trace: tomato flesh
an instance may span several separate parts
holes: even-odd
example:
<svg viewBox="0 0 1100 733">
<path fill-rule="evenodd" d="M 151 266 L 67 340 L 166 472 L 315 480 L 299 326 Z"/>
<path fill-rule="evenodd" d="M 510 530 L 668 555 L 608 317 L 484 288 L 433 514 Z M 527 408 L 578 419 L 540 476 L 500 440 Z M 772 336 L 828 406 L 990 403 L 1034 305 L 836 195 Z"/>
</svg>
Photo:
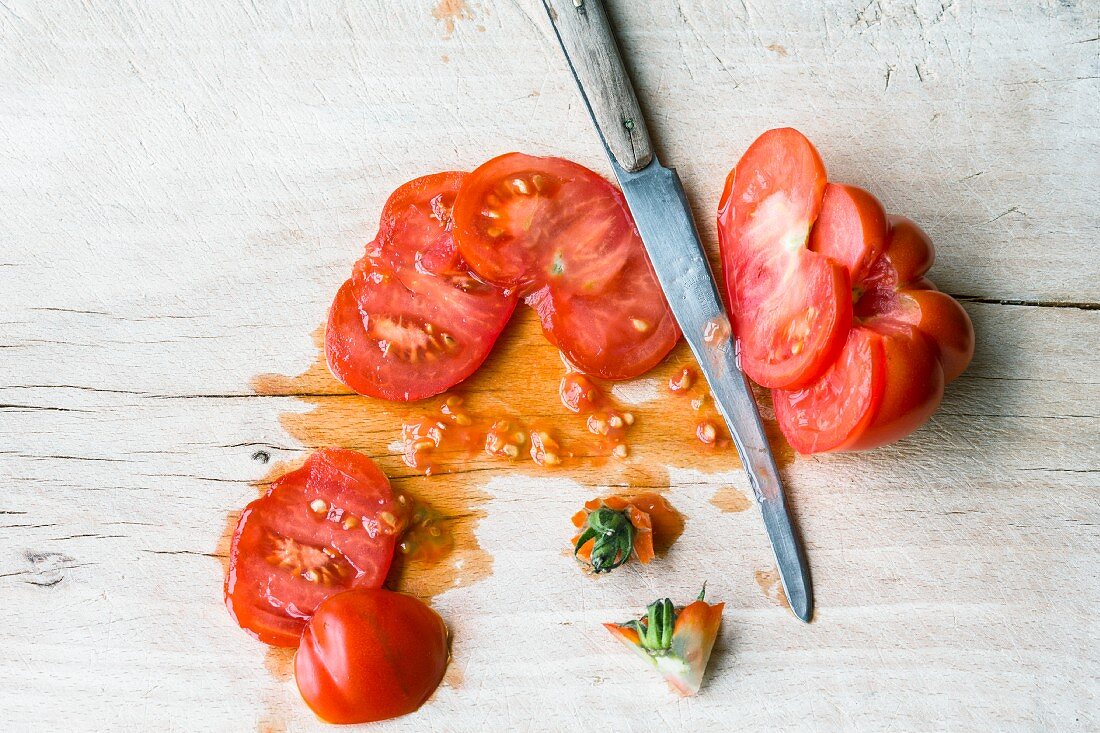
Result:
<svg viewBox="0 0 1100 733">
<path fill-rule="evenodd" d="M 812 227 L 820 212 L 826 184 L 825 169 L 815 149 L 805 137 L 793 129 L 769 130 L 751 145 L 728 177 L 719 208 L 719 240 L 734 331 L 738 338 L 743 370 L 761 386 L 796 390 L 818 378 L 840 352 L 851 324 L 850 278 L 844 266 L 808 247 Z"/>
<path fill-rule="evenodd" d="M 850 439 L 865 429 L 882 398 L 885 375 L 885 356 L 881 338 L 871 330 L 858 327 L 851 330 L 841 354 L 819 379 L 806 388 L 792 391 L 773 390 L 773 401 L 776 417 L 793 449 L 801 453 L 808 454 L 840 448 Z"/>
<path fill-rule="evenodd" d="M 459 254 L 452 235 L 452 205 L 465 173 L 443 173 L 412 180 L 393 193 L 384 208 L 379 233 L 333 300 L 326 331 L 326 354 L 330 369 L 339 380 L 360 394 L 392 400 L 411 401 L 439 394 L 470 376 L 483 362 L 514 310 L 516 297 L 473 276 Z"/>
<path fill-rule="evenodd" d="M 303 627 L 321 602 L 329 596 L 354 587 L 379 587 L 386 578 L 395 548 L 395 504 L 387 478 L 369 458 L 352 451 L 330 448 L 314 452 L 302 467 L 279 477 L 265 494 L 245 507 L 232 538 L 225 594 L 228 610 L 240 626 L 260 640 L 274 646 L 297 646 Z"/>
<path fill-rule="evenodd" d="M 648 261 L 637 257 L 628 263 L 609 285 L 615 301 L 611 305 L 608 295 L 589 296 L 560 294 L 553 286 L 547 286 L 529 296 L 526 301 L 539 314 L 544 334 L 559 349 L 569 362 L 585 373 L 609 380 L 629 379 L 648 371 L 662 361 L 679 337 L 677 325 L 663 298 L 657 298 L 646 288 L 635 289 L 633 285 L 651 272 Z"/>
<path fill-rule="evenodd" d="M 296 682 L 303 699 L 320 718 L 331 723 L 348 724 L 372 722 L 397 717 L 415 711 L 427 700 L 443 678 L 449 658 L 447 631 L 442 619 L 429 607 L 413 597 L 384 590 L 351 590 L 331 597 L 320 605 L 304 632 L 294 662 Z"/>
<path fill-rule="evenodd" d="M 663 359 L 680 336 L 621 193 L 598 174 L 570 161 L 511 153 L 492 159 L 473 172 L 462 186 L 454 206 L 455 236 L 461 254 L 480 277 L 501 287 L 517 289 L 540 316 L 545 335 L 579 371 L 609 379 L 628 379 L 642 374 Z"/>
<path fill-rule="evenodd" d="M 623 197 L 607 180 L 574 162 L 558 158 L 540 158 L 512 152 L 488 161 L 473 172 L 464 184 L 454 208 L 457 240 L 463 256 L 480 276 L 502 287 L 517 288 L 524 294 L 553 282 L 562 292 L 600 294 L 640 245 Z"/>
<path fill-rule="evenodd" d="M 829 258 L 845 267 L 852 283 L 859 283 L 863 281 L 872 265 L 881 255 L 885 247 L 888 231 L 887 216 L 881 203 L 866 190 L 850 185 L 830 183 L 825 188 L 821 212 L 814 224 L 808 244 L 810 249 Z"/>
</svg>

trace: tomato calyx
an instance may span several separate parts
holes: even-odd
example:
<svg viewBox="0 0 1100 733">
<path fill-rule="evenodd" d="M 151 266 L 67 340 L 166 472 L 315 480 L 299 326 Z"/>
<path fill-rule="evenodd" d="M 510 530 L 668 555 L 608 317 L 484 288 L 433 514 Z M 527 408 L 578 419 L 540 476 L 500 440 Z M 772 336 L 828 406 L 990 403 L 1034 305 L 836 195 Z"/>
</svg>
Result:
<svg viewBox="0 0 1100 733">
<path fill-rule="evenodd" d="M 573 525 L 581 532 L 573 538 L 574 557 L 588 569 L 595 573 L 609 572 L 633 558 L 646 565 L 655 557 L 654 540 L 654 519 L 650 512 L 638 507 L 641 503 L 659 515 L 663 511 L 676 515 L 667 503 L 655 496 L 661 503 L 645 502 L 652 495 L 642 495 L 632 500 L 619 496 L 590 500 L 572 518 Z"/>
<path fill-rule="evenodd" d="M 672 637 L 677 611 L 669 597 L 655 601 L 647 607 L 646 614 L 638 620 L 631 620 L 620 625 L 624 628 L 633 629 L 638 635 L 639 646 L 652 655 L 666 655 L 672 647 Z M 702 592 L 699 599 L 702 600 Z"/>
<path fill-rule="evenodd" d="M 603 506 L 588 514 L 583 531 L 576 539 L 574 545 L 574 555 L 579 561 L 582 548 L 591 541 L 592 545 L 587 563 L 594 573 L 608 572 L 624 564 L 629 560 L 633 547 L 635 530 L 625 511 L 617 511 Z"/>
<path fill-rule="evenodd" d="M 604 623 L 605 627 L 612 635 L 659 671 L 674 692 L 681 696 L 690 696 L 698 693 L 720 626 L 724 603 L 712 604 L 705 601 L 705 584 L 696 601 L 679 608 L 668 598 L 659 599 L 648 606 L 643 616 L 623 623 Z"/>
</svg>

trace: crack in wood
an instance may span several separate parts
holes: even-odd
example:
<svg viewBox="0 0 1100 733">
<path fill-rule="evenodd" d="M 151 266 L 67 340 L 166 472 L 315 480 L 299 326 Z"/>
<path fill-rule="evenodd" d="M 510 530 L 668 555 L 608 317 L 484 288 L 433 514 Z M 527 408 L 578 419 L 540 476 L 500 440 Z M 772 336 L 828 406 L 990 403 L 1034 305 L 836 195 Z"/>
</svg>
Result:
<svg viewBox="0 0 1100 733">
<path fill-rule="evenodd" d="M 1096 302 L 1062 301 L 1046 301 L 996 298 L 983 296 L 961 295 L 951 294 L 954 299 L 964 302 L 995 305 L 1026 307 L 1059 308 L 1085 310 L 1100 310 L 1100 303 Z"/>
</svg>

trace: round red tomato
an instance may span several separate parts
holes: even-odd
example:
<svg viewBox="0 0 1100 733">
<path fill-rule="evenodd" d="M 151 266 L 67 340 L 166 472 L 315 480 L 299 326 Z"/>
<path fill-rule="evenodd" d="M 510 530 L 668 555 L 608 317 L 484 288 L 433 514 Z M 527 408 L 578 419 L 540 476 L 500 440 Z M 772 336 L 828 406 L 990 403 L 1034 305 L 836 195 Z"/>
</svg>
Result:
<svg viewBox="0 0 1100 733">
<path fill-rule="evenodd" d="M 609 379 L 629 379 L 649 370 L 669 352 L 680 336 L 621 193 L 598 174 L 570 161 L 512 153 L 490 160 L 471 173 L 462 186 L 454 206 L 455 236 L 461 254 L 480 277 L 501 287 L 517 289 L 538 312 L 546 335 L 580 371 Z"/>
<path fill-rule="evenodd" d="M 360 394 L 394 400 L 416 400 L 438 394 L 467 378 L 481 365 L 513 312 L 516 296 L 473 277 L 459 254 L 451 232 L 453 202 L 465 173 L 442 173 L 413 180 L 395 191 L 385 205 L 378 235 L 334 299 L 326 331 L 326 355 L 331 371 L 338 379 Z"/>
<path fill-rule="evenodd" d="M 384 590 L 352 590 L 332 596 L 319 607 L 303 633 L 294 663 L 296 682 L 303 698 L 315 714 L 327 722 L 345 724 L 373 722 L 412 713 L 424 703 L 442 680 L 449 658 L 447 631 L 442 619 L 432 609 L 413 597 Z"/>
<path fill-rule="evenodd" d="M 397 509 L 386 477 L 369 458 L 352 451 L 330 448 L 314 452 L 301 468 L 279 477 L 265 494 L 245 507 L 232 538 L 225 596 L 228 609 L 239 625 L 262 641 L 277 646 L 297 646 L 303 628 L 319 604 L 330 595 L 355 587 L 379 587 L 385 579 L 394 553 Z"/>
<path fill-rule="evenodd" d="M 852 317 L 850 280 L 843 265 L 808 248 L 812 227 L 820 214 L 826 181 L 825 167 L 813 146 L 802 134 L 790 128 L 767 131 L 751 145 L 727 179 L 718 214 L 718 233 L 732 324 L 738 338 L 742 369 L 755 381 L 765 387 L 796 389 L 812 383 L 829 367 L 846 340 Z"/>
</svg>

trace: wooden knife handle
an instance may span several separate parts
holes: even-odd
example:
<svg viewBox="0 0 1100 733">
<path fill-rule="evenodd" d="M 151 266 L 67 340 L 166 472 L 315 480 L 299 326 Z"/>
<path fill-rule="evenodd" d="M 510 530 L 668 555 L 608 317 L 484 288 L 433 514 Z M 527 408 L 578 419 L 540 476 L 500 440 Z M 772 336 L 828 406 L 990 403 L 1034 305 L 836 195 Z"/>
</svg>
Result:
<svg viewBox="0 0 1100 733">
<path fill-rule="evenodd" d="M 652 146 L 635 92 L 626 71 L 601 0 L 543 0 L 556 34 L 597 129 L 605 145 L 620 167 L 629 172 L 636 172 L 650 163 L 653 158 Z"/>
</svg>

